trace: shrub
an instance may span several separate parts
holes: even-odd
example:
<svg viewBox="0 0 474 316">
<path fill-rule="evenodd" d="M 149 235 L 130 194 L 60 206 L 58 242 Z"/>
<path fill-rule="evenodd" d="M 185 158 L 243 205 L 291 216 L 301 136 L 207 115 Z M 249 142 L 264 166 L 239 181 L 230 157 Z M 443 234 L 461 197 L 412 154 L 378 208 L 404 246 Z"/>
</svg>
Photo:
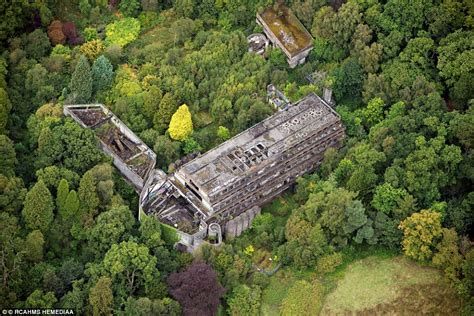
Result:
<svg viewBox="0 0 474 316">
<path fill-rule="evenodd" d="M 69 57 L 71 53 L 71 49 L 67 46 L 61 45 L 63 44 L 58 44 L 52 49 L 51 56 L 61 56 L 65 58 Z"/>
<path fill-rule="evenodd" d="M 322 301 L 323 287 L 316 281 L 310 282 L 303 280 L 298 280 L 289 290 L 287 296 L 283 299 L 281 307 L 281 315 L 318 315 L 322 307 Z"/>
<path fill-rule="evenodd" d="M 85 41 L 88 42 L 94 40 L 98 38 L 98 34 L 97 29 L 96 29 L 92 27 L 88 27 L 84 29 L 83 33 Z"/>
<path fill-rule="evenodd" d="M 140 23 L 137 19 L 133 18 L 125 18 L 115 22 L 106 26 L 106 42 L 105 40 L 107 46 L 114 44 L 121 45 L 119 46 L 123 47 L 137 39 L 140 31 Z"/>
<path fill-rule="evenodd" d="M 333 272 L 342 262 L 342 254 L 340 253 L 332 253 L 334 254 L 325 255 L 318 259 L 317 264 L 317 271 L 322 274 Z"/>
<path fill-rule="evenodd" d="M 54 20 L 50 25 L 48 28 L 48 37 L 49 37 L 52 44 L 52 45 L 63 44 L 65 43 L 66 39 L 66 37 L 62 30 L 63 26 L 62 22 L 58 20 Z"/>
<path fill-rule="evenodd" d="M 83 44 L 80 49 L 82 53 L 83 54 L 91 61 L 95 60 L 100 54 L 104 51 L 105 47 L 103 43 L 100 39 L 96 39 L 91 41 L 90 41 Z"/>
</svg>

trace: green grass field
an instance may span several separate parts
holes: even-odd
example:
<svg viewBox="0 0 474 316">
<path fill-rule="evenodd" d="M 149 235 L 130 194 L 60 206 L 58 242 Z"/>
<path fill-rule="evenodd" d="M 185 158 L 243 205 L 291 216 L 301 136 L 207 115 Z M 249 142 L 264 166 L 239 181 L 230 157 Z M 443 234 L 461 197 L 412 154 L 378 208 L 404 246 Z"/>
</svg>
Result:
<svg viewBox="0 0 474 316">
<path fill-rule="evenodd" d="M 326 297 L 321 315 L 341 315 L 355 312 L 362 315 L 385 314 L 419 314 L 442 315 L 454 315 L 458 314 L 460 303 L 453 289 L 448 286 L 443 279 L 440 271 L 427 267 L 422 267 L 403 257 L 387 258 L 369 257 L 349 264 L 346 268 L 342 278 L 338 281 L 334 290 Z"/>
<path fill-rule="evenodd" d="M 288 291 L 294 283 L 298 280 L 310 280 L 314 274 L 309 272 L 301 272 L 297 273 L 287 269 L 280 269 L 276 274 L 272 276 L 269 286 L 263 291 L 262 304 L 261 313 L 265 316 L 272 316 L 280 314 L 280 305 L 283 300 L 287 295 Z"/>
<path fill-rule="evenodd" d="M 316 277 L 326 286 L 326 295 L 320 315 L 377 315 L 381 314 L 398 315 L 417 315 L 421 314 L 436 315 L 455 315 L 459 314 L 460 301 L 455 292 L 443 279 L 441 272 L 437 269 L 421 266 L 401 256 L 395 256 L 385 253 L 379 253 L 362 259 L 352 258 L 334 272 L 322 278 L 318 277 L 314 272 L 296 272 L 286 269 L 282 269 L 272 276 L 270 284 L 263 292 L 261 314 L 267 316 L 280 315 L 281 303 L 294 283 L 299 280 L 306 280 L 310 282 Z"/>
</svg>

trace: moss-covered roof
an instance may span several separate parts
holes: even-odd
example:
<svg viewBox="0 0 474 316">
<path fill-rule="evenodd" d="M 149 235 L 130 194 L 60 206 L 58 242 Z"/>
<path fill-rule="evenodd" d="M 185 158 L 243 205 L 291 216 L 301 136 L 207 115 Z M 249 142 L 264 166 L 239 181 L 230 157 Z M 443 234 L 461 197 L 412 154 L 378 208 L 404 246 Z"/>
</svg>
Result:
<svg viewBox="0 0 474 316">
<path fill-rule="evenodd" d="M 264 10 L 260 15 L 261 18 L 265 23 L 274 35 L 281 43 L 290 54 L 292 57 L 304 50 L 312 46 L 312 37 L 306 29 L 292 12 L 286 7 L 281 4 L 277 10 L 276 10 L 271 6 Z"/>
</svg>

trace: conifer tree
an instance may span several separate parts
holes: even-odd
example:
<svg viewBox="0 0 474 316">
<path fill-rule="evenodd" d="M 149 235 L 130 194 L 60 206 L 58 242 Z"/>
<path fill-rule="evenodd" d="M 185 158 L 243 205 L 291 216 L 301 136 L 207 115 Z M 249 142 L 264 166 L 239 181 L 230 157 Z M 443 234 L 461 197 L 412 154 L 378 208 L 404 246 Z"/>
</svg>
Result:
<svg viewBox="0 0 474 316">
<path fill-rule="evenodd" d="M 49 225 L 53 220 L 53 213 L 54 205 L 52 196 L 48 189 L 42 180 L 39 180 L 32 188 L 27 194 L 26 197 L 22 214 L 28 228 L 33 229 L 33 230 L 38 229 L 43 232 L 47 231 Z"/>
<path fill-rule="evenodd" d="M 76 191 L 75 190 L 71 190 L 68 194 L 63 207 L 61 213 L 60 213 L 64 220 L 67 220 L 71 218 L 76 215 L 80 205 L 79 199 Z"/>
<path fill-rule="evenodd" d="M 90 66 L 88 61 L 85 56 L 81 55 L 73 73 L 71 79 L 69 87 L 71 99 L 71 102 L 80 103 L 86 103 L 90 100 L 92 93 L 92 78 Z"/>
<path fill-rule="evenodd" d="M 11 109 L 12 106 L 7 93 L 5 89 L 1 87 L 0 88 L 0 132 L 4 132 L 8 119 L 9 113 Z"/>
<path fill-rule="evenodd" d="M 26 259 L 32 262 L 39 262 L 43 260 L 43 247 L 45 242 L 44 239 L 43 235 L 39 230 L 35 230 L 33 231 L 27 235 L 25 242 L 25 247 Z"/>
<path fill-rule="evenodd" d="M 159 105 L 159 108 L 154 117 L 153 122 L 155 127 L 160 133 L 164 133 L 166 129 L 167 129 L 173 114 L 177 109 L 177 103 L 174 96 L 170 93 L 166 93 L 163 97 Z"/>
<path fill-rule="evenodd" d="M 96 191 L 96 182 L 93 174 L 90 170 L 83 175 L 81 179 L 78 192 L 79 197 L 80 207 L 81 214 L 86 215 L 94 213 L 97 208 L 99 204 L 99 198 Z"/>
<path fill-rule="evenodd" d="M 188 108 L 186 104 L 182 104 L 178 109 L 173 115 L 170 122 L 169 129 L 169 133 L 171 138 L 175 140 L 182 141 L 186 140 L 193 132 L 193 125 L 191 115 Z"/>
<path fill-rule="evenodd" d="M 64 209 L 65 203 L 68 196 L 69 190 L 69 185 L 66 179 L 61 179 L 58 186 L 57 190 L 56 201 L 56 206 L 59 212 L 61 213 Z"/>
<path fill-rule="evenodd" d="M 113 67 L 109 60 L 105 56 L 101 55 L 94 62 L 92 68 L 93 87 L 95 92 L 101 91 L 106 89 L 110 87 L 113 81 L 114 75 Z"/>
</svg>

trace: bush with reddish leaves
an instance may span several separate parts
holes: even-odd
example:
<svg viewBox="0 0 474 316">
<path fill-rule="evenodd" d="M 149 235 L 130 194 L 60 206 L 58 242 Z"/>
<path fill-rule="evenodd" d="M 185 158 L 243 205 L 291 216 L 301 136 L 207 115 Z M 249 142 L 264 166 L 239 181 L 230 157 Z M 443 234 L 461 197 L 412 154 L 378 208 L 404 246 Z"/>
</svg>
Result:
<svg viewBox="0 0 474 316">
<path fill-rule="evenodd" d="M 219 284 L 216 272 L 208 265 L 201 262 L 191 264 L 186 271 L 178 273 L 174 273 L 169 276 L 167 281 L 171 295 L 182 305 L 184 315 L 215 315 L 218 307 L 220 303 L 220 299 L 226 290 Z"/>
<path fill-rule="evenodd" d="M 48 28 L 48 37 L 49 37 L 52 44 L 54 46 L 58 44 L 64 44 L 66 40 L 66 36 L 63 32 L 63 24 L 58 20 L 54 20 L 50 25 Z"/>
<path fill-rule="evenodd" d="M 74 23 L 72 22 L 67 22 L 63 24 L 63 28 L 62 29 L 64 34 L 67 38 L 70 45 L 78 45 L 83 43 L 83 39 L 82 38 L 78 36 L 76 27 Z"/>
</svg>

